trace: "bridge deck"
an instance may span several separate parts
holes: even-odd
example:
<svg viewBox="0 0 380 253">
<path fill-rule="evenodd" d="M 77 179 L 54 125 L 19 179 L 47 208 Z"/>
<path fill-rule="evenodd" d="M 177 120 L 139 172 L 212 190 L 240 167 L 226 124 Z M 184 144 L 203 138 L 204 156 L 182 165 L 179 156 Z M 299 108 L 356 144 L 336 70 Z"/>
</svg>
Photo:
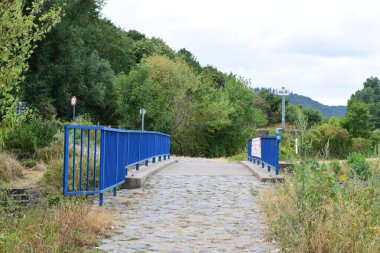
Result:
<svg viewBox="0 0 380 253">
<path fill-rule="evenodd" d="M 117 234 L 103 241 L 100 249 L 112 252 L 267 252 L 279 252 L 276 245 L 264 240 L 264 220 L 263 215 L 258 209 L 257 197 L 255 193 L 268 186 L 264 183 L 259 182 L 244 165 L 201 159 L 183 159 L 150 178 L 147 184 L 143 189 L 125 190 L 118 192 L 117 203 L 122 213 L 120 219 L 124 226 L 120 228 Z M 106 201 L 116 201 L 112 197 Z"/>
</svg>

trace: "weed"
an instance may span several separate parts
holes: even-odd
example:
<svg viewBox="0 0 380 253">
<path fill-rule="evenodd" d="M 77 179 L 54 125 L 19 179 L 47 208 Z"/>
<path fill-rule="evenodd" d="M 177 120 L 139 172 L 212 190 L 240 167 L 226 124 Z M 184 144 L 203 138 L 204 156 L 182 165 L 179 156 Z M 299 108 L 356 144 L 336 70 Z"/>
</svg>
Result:
<svg viewBox="0 0 380 253">
<path fill-rule="evenodd" d="M 365 160 L 365 158 L 362 154 L 356 153 L 351 153 L 347 158 L 347 162 L 349 166 L 352 170 L 353 174 L 353 176 L 357 176 L 361 179 L 365 180 L 369 177 L 371 172 L 370 171 L 369 163 Z"/>
<path fill-rule="evenodd" d="M 229 157 L 226 158 L 226 159 L 231 162 L 238 162 L 243 161 L 247 159 L 247 155 L 244 153 L 240 154 L 239 154 Z"/>
<path fill-rule="evenodd" d="M 296 167 L 294 178 L 288 178 L 287 182 L 273 190 L 267 190 L 259 196 L 268 216 L 270 222 L 269 233 L 270 238 L 280 242 L 284 250 L 291 252 L 380 252 L 380 243 L 378 236 L 380 229 L 380 222 L 378 218 L 380 207 L 380 199 L 378 195 L 380 188 L 379 180 L 380 172 L 378 168 L 369 173 L 366 182 L 359 180 L 343 180 L 339 182 L 335 177 L 339 168 L 340 177 L 344 176 L 344 167 L 337 166 L 336 162 L 328 165 L 307 162 Z M 360 157 L 356 161 L 362 161 Z"/>
<path fill-rule="evenodd" d="M 23 166 L 18 162 L 14 156 L 7 154 L 0 154 L 0 180 L 2 180 L 8 182 L 14 180 L 18 178 L 22 178 L 23 177 L 23 173 L 22 172 Z"/>
</svg>

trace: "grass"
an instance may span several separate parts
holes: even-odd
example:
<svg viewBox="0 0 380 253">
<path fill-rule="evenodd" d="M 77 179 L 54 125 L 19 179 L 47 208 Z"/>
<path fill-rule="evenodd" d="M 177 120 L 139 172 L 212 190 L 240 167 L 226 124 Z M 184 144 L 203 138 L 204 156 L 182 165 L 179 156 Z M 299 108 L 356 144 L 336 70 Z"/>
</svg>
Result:
<svg viewBox="0 0 380 253">
<path fill-rule="evenodd" d="M 240 154 L 239 154 L 229 157 L 226 158 L 226 159 L 231 162 L 238 162 L 242 161 L 247 160 L 247 155 L 244 153 Z"/>
<path fill-rule="evenodd" d="M 82 250 L 87 246 L 93 246 L 97 244 L 98 240 L 98 236 L 104 234 L 107 228 L 111 223 L 111 216 L 104 208 L 98 208 L 94 209 L 85 204 L 83 201 L 62 201 L 59 205 L 49 208 L 43 205 L 36 206 L 28 210 L 17 213 L 15 217 L 10 218 L 3 215 L 1 224 L 0 245 L 0 252 L 77 252 Z"/>
<path fill-rule="evenodd" d="M 17 159 L 13 156 L 9 154 L 0 154 L 0 179 L 3 181 L 7 182 L 12 181 L 16 179 L 24 177 L 23 176 L 23 172 L 22 174 L 23 167 Z"/>
<path fill-rule="evenodd" d="M 62 195 L 63 151 L 62 146 L 56 145 L 52 145 L 38 151 L 36 157 L 38 162 L 44 165 L 39 167 L 46 168 L 43 178 L 39 185 L 43 193 L 40 205 L 29 205 L 27 209 L 20 209 L 11 199 L 6 210 L 0 205 L 0 252 L 83 252 L 97 245 L 101 237 L 106 231 L 111 224 L 114 213 L 98 206 L 94 207 L 87 201 L 85 197 L 65 197 Z M 16 158 L 7 154 L 0 154 L 0 186 L 6 186 L 5 181 L 10 181 L 22 177 L 22 171 L 24 168 Z M 0 198 L 6 198 L 6 188 L 0 187 Z"/>
<path fill-rule="evenodd" d="M 338 171 L 336 164 L 319 164 L 315 162 L 301 164 L 295 168 L 295 178 L 288 178 L 285 184 L 279 185 L 275 189 L 267 190 L 259 196 L 270 222 L 268 236 L 281 244 L 283 252 L 380 252 L 380 222 L 378 218 L 380 214 L 380 176 L 379 163 L 371 167 L 371 177 L 364 179 L 356 176 L 345 163 Z"/>
</svg>

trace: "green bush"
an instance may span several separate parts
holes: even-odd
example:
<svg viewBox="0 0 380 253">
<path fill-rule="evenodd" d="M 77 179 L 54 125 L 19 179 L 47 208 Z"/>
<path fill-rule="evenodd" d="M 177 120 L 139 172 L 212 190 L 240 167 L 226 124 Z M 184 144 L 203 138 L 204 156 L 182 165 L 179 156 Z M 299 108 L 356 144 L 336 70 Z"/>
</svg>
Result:
<svg viewBox="0 0 380 253">
<path fill-rule="evenodd" d="M 312 147 L 312 151 L 316 153 L 320 153 L 325 148 L 327 143 L 329 143 L 329 154 L 331 157 L 342 158 L 346 156 L 350 151 L 351 145 L 351 141 L 350 136 L 346 129 L 345 129 L 328 124 L 322 124 L 324 125 L 313 127 L 309 132 L 306 137 L 306 142 Z"/>
<path fill-rule="evenodd" d="M 341 172 L 341 168 L 342 168 L 340 163 L 338 162 L 340 161 L 332 160 L 334 161 L 330 161 L 328 164 L 328 166 L 333 172 L 334 170 L 335 175 L 337 175 Z"/>
<path fill-rule="evenodd" d="M 358 153 L 362 153 L 369 154 L 371 151 L 372 153 L 372 148 L 371 141 L 365 138 L 357 137 L 359 138 L 352 138 L 352 152 Z"/>
<path fill-rule="evenodd" d="M 16 153 L 22 157 L 29 157 L 33 156 L 38 148 L 42 148 L 47 146 L 51 143 L 55 141 L 56 134 L 61 124 L 58 120 L 43 120 L 37 117 L 32 117 L 26 122 L 15 127 L 15 129 L 13 130 L 5 141 L 6 149 L 10 150 Z"/>
<path fill-rule="evenodd" d="M 347 158 L 347 162 L 349 166 L 352 170 L 353 173 L 361 179 L 366 180 L 371 174 L 369 163 L 365 160 L 365 158 L 362 154 L 356 153 L 351 153 Z"/>
</svg>

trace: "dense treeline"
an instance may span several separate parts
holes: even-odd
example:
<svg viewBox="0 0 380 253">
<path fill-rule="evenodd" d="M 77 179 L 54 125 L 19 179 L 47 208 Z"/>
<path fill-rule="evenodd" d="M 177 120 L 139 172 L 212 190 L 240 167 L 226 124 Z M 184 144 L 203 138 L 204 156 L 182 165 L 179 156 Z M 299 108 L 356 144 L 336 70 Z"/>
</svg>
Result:
<svg viewBox="0 0 380 253">
<path fill-rule="evenodd" d="M 19 144 L 7 140 L 16 134 L 26 136 L 32 134 L 40 117 L 46 121 L 56 119 L 63 121 L 71 120 L 71 107 L 68 100 L 74 95 L 78 98 L 77 113 L 93 123 L 131 129 L 139 129 L 141 124 L 139 109 L 144 107 L 147 111 L 145 121 L 147 130 L 161 131 L 172 135 L 173 153 L 194 156 L 228 156 L 242 151 L 249 136 L 255 135 L 255 129 L 262 127 L 277 128 L 281 120 L 281 98 L 270 89 L 253 89 L 249 87 L 249 82 L 232 74 L 223 73 L 211 65 L 201 66 L 194 55 L 186 49 L 175 51 L 159 38 L 149 38 L 135 30 L 125 31 L 117 27 L 110 21 L 102 17 L 100 13 L 104 1 L 90 0 L 62 0 L 55 3 L 46 2 L 40 13 L 48 13 L 52 17 L 57 13 L 60 23 L 55 22 L 51 31 L 46 30 L 46 34 L 34 51 L 23 70 L 25 78 L 17 77 L 14 86 L 7 94 L 2 92 L 2 104 L 10 96 L 25 101 L 34 112 L 28 111 L 25 124 L 31 124 L 2 135 L 0 146 L 11 143 L 12 148 L 27 150 L 30 145 L 34 151 L 38 145 L 35 136 L 27 141 L 21 140 Z M 376 147 L 378 132 L 372 130 L 380 125 L 377 106 L 380 101 L 379 79 L 370 77 L 364 84 L 364 88 L 354 94 L 348 104 L 348 110 L 344 119 L 332 118 L 328 121 L 319 111 L 286 102 L 286 118 L 289 128 L 295 128 L 303 132 L 303 150 L 309 154 L 319 154 L 328 142 L 333 156 L 344 157 L 352 151 L 369 151 Z M 13 129 L 16 116 L 2 116 L 2 129 Z M 289 140 L 288 146 L 284 145 L 282 149 L 283 153 L 291 154 L 292 139 L 284 137 L 284 143 Z M 26 14 L 33 1 L 27 1 L 25 5 L 19 5 Z M 56 126 L 60 125 L 53 120 L 47 125 Z M 2 110 L 2 115 L 8 115 Z"/>
<path fill-rule="evenodd" d="M 79 99 L 76 108 L 78 113 L 94 123 L 139 130 L 141 124 L 139 112 L 140 107 L 146 109 L 146 130 L 160 131 L 171 134 L 174 153 L 196 156 L 226 156 L 234 154 L 242 150 L 248 137 L 253 134 L 256 128 L 267 124 L 267 118 L 273 114 L 272 110 L 278 111 L 278 106 L 264 105 L 271 100 L 265 100 L 260 109 L 255 102 L 261 98 L 249 88 L 247 81 L 232 74 L 225 74 L 210 66 L 201 66 L 192 53 L 185 49 L 174 51 L 159 38 L 149 38 L 135 30 L 124 31 L 99 15 L 103 1 L 90 0 L 63 1 L 58 2 L 63 14 L 60 23 L 54 27 L 38 45 L 29 62 L 29 68 L 19 90 L 15 91 L 17 97 L 27 102 L 36 114 L 47 120 L 55 117 L 66 121 L 71 119 L 71 107 L 69 103 L 70 97 L 74 95 Z M 45 8 L 51 8 L 48 3 Z"/>
</svg>

